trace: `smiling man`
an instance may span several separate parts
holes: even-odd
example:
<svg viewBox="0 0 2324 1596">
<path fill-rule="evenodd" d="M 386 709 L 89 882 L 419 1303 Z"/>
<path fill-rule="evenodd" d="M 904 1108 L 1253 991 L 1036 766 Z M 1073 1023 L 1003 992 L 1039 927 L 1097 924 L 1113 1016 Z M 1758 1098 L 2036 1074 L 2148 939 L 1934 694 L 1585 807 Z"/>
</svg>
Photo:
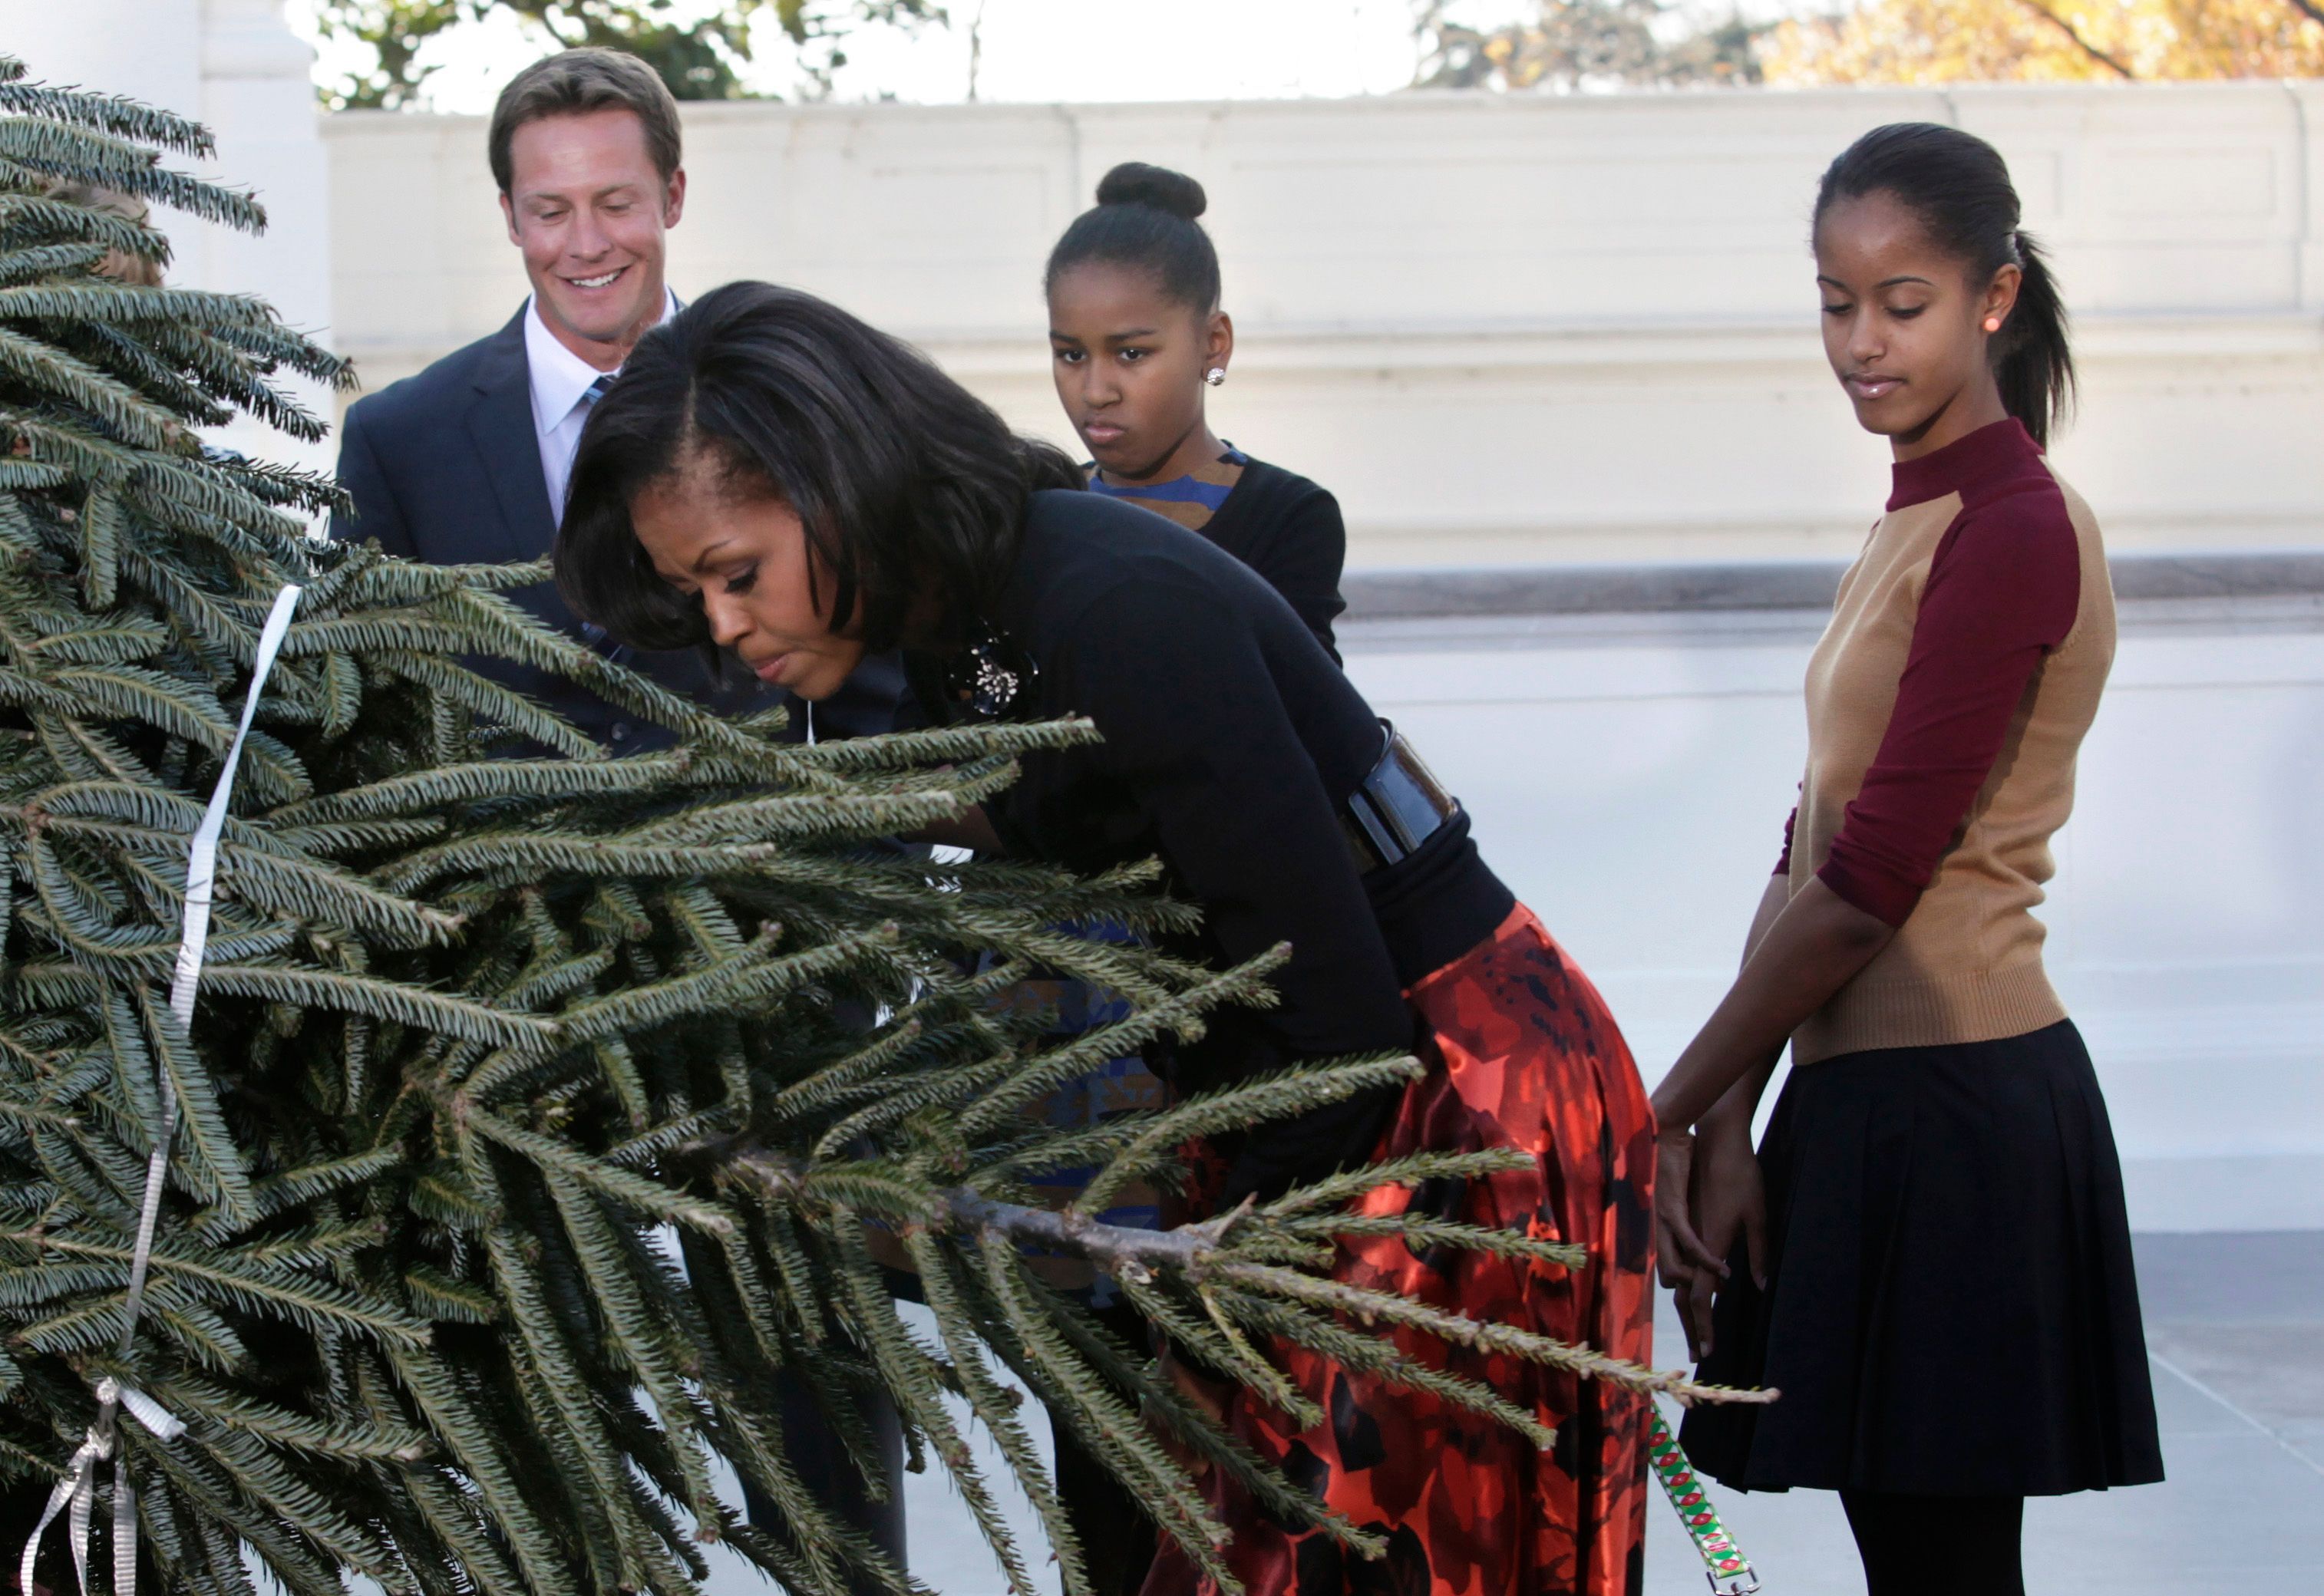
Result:
<svg viewBox="0 0 2324 1596">
<path fill-rule="evenodd" d="M 533 296 L 521 318 L 534 425 L 550 503 L 560 510 L 567 475 L 596 384 L 617 371 L 639 339 L 676 309 L 664 273 L 666 232 L 681 218 L 686 188 L 677 106 L 659 77 L 636 58 L 607 50 L 572 50 L 538 63 L 515 78 L 501 95 L 490 124 L 489 156 L 511 241 L 521 250 Z"/>
<path fill-rule="evenodd" d="M 388 553 L 438 564 L 529 561 L 549 554 L 579 435 L 590 407 L 641 336 L 676 307 L 665 278 L 666 232 L 682 217 L 686 188 L 678 106 L 659 77 L 640 59 L 617 51 L 586 49 L 554 54 L 521 72 L 501 94 L 489 124 L 488 156 L 511 241 L 520 250 L 532 293 L 504 327 L 351 407 L 343 429 L 338 476 L 353 500 L 353 513 L 334 518 L 334 537 L 377 539 Z M 611 708 L 571 685 L 515 666 L 493 674 L 558 711 L 618 753 L 639 747 L 639 730 Z M 691 654 L 622 656 L 689 696 L 739 709 L 755 683 L 718 683 Z M 558 628 L 590 637 L 546 583 L 515 596 Z"/>
</svg>

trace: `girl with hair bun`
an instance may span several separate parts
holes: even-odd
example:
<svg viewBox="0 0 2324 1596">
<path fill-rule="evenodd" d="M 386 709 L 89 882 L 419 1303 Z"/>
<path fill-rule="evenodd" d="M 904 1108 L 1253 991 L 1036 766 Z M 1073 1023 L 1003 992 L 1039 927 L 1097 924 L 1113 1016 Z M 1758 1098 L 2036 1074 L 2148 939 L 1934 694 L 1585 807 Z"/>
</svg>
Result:
<svg viewBox="0 0 2324 1596">
<path fill-rule="evenodd" d="M 1198 220 L 1208 205 L 1201 183 L 1178 172 L 1138 161 L 1111 168 L 1097 187 L 1095 206 L 1076 218 L 1055 245 L 1045 272 L 1055 381 L 1060 401 L 1090 457 L 1085 468 L 1090 488 L 1159 513 L 1203 535 L 1259 573 L 1337 658 L 1332 623 L 1345 607 L 1339 592 L 1346 535 L 1333 495 L 1304 477 L 1253 458 L 1219 439 L 1206 420 L 1206 391 L 1226 381 L 1234 345 L 1232 321 L 1222 308 L 1221 271 L 1215 249 Z"/>
<path fill-rule="evenodd" d="M 1840 591 L 1807 675 L 1808 764 L 1781 859 L 1751 926 L 1740 976 L 1655 1092 L 1659 1253 L 1707 1380 L 1778 1387 L 1773 1407 L 1692 1412 L 1682 1437 L 1701 1469 L 1741 1489 L 1837 1489 L 1858 1541 L 1871 1596 L 1953 1591 L 2018 1596 L 2024 1498 L 2159 1481 L 2162 1468 L 2117 1155 L 2089 1055 L 2043 972 L 2038 905 L 2052 867 L 2049 839 L 2071 810 L 2076 753 L 2098 706 L 2116 637 L 2107 565 L 2091 510 L 2048 466 L 2043 448 L 2073 387 L 2066 316 L 2043 250 L 2019 228 L 2019 203 L 1999 153 L 1949 126 L 1896 124 L 1869 132 L 1830 165 L 1816 197 L 1813 243 L 1827 354 L 1862 427 L 1891 443 L 1894 491 Z M 1787 1041 L 1794 1064 L 1756 1158 L 1748 1137 L 1757 1103 Z"/>
<path fill-rule="evenodd" d="M 1173 520 L 1234 555 L 1275 590 L 1337 661 L 1331 623 L 1343 607 L 1338 592 L 1345 537 L 1335 500 L 1313 482 L 1240 453 L 1214 436 L 1206 418 L 1207 390 L 1224 381 L 1233 349 L 1232 322 L 1222 309 L 1218 255 L 1198 219 L 1207 206 L 1204 188 L 1190 176 L 1130 161 L 1112 168 L 1097 186 L 1097 205 L 1073 222 L 1053 250 L 1044 274 L 1056 391 L 1090 457 L 1083 469 L 1090 489 Z M 1132 1497 L 1082 1448 L 1068 1426 L 1054 1425 L 1060 1492 L 1093 1560 L 1091 1573 L 1102 1596 L 1135 1596 L 1157 1540 Z M 1144 1059 L 1111 1059 L 1094 1078 L 1053 1100 L 1052 1114 L 1100 1118 L 1161 1105 L 1167 1091 Z M 1035 977 L 1021 990 L 1057 1016 L 1056 1034 L 1065 1035 L 1113 1014 L 1119 1001 L 1074 983 Z M 1158 1223 L 1159 1195 L 1140 1188 L 1113 1223 Z M 1131 1309 L 1111 1309 L 1118 1334 L 1142 1340 L 1144 1326 Z M 1114 926 L 1084 926 L 1082 933 L 1108 939 L 1126 935 Z"/>
</svg>

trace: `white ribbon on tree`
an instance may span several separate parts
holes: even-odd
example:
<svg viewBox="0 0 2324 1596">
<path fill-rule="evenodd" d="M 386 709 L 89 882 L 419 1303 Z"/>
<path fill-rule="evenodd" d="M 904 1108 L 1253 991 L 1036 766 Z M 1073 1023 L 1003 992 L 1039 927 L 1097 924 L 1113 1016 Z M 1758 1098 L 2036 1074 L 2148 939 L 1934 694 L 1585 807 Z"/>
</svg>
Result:
<svg viewBox="0 0 2324 1596">
<path fill-rule="evenodd" d="M 186 1426 L 147 1394 L 107 1376 L 95 1384 L 100 1409 L 71 1461 L 69 1475 L 57 1484 L 21 1557 L 18 1590 L 30 1596 L 39 1548 L 49 1527 L 60 1513 L 66 1513 L 78 1590 L 88 1591 L 88 1547 L 96 1500 L 97 1464 L 110 1458 L 115 1463 L 113 1520 L 115 1596 L 135 1596 L 137 1579 L 137 1510 L 126 1454 L 116 1438 L 117 1414 L 124 1408 L 161 1441 L 175 1440 Z M 261 637 L 238 728 L 189 852 L 182 932 L 172 979 L 169 1008 L 180 1024 L 189 1031 L 208 932 L 218 847 L 241 757 L 262 694 L 302 591 L 288 583 L 279 591 Z M 156 1069 L 161 1122 L 149 1159 L 116 1356 L 124 1359 L 132 1348 L 143 1302 L 178 1114 L 177 1101 L 167 1069 Z"/>
</svg>

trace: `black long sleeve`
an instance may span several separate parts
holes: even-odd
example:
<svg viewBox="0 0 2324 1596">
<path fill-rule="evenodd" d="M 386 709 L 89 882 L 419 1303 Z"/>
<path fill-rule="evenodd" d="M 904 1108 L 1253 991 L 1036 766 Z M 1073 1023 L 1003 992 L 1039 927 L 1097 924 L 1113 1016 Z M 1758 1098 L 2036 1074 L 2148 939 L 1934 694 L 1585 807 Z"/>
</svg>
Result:
<svg viewBox="0 0 2324 1596">
<path fill-rule="evenodd" d="M 1341 807 L 1380 754 L 1379 720 L 1285 598 L 1232 555 L 1162 518 L 1094 493 L 1036 494 L 1016 571 L 992 621 L 1034 665 L 1037 686 L 1013 713 L 1090 716 L 1106 740 L 1095 747 L 1028 753 L 1022 778 L 990 811 L 1010 849 L 1091 870 L 1158 853 L 1177 892 L 1200 903 L 1204 921 L 1194 954 L 1222 965 L 1242 961 L 1288 940 L 1292 958 L 1274 977 L 1279 1005 L 1214 1016 L 1208 1036 L 1180 1059 L 1180 1085 L 1202 1090 L 1318 1058 L 1405 1050 L 1414 1045 L 1414 1017 L 1401 993 L 1406 979 L 1342 826 Z M 1268 1194 L 1364 1158 L 1397 1094 L 1388 1089 L 1258 1130 L 1235 1147 L 1228 1192 Z"/>
<path fill-rule="evenodd" d="M 1346 535 L 1337 501 L 1327 491 L 1309 485 L 1309 490 L 1292 500 L 1282 517 L 1255 540 L 1248 563 L 1274 586 L 1337 662 L 1333 623 L 1346 607 L 1339 590 L 1345 562 Z"/>
<path fill-rule="evenodd" d="M 1107 738 L 1098 757 L 1137 798 L 1179 884 L 1204 904 L 1206 924 L 1225 959 L 1240 962 L 1289 940 L 1292 959 L 1273 978 L 1284 1004 L 1244 1032 L 1237 1076 L 1246 1078 L 1306 1059 L 1408 1047 L 1414 1023 L 1338 822 L 1337 804 L 1300 739 L 1255 637 L 1185 575 L 1149 575 L 1093 601 L 1060 661 L 1059 696 L 1089 714 Z M 1240 1139 L 1222 1196 L 1228 1204 L 1252 1193 L 1266 1198 L 1363 1157 L 1396 1094 L 1378 1090 L 1268 1125 Z"/>
<path fill-rule="evenodd" d="M 1206 927 L 1225 958 L 1240 963 L 1288 940 L 1294 952 L 1274 980 L 1285 1001 L 1268 1026 L 1294 1053 L 1317 1055 L 1403 1047 L 1410 1025 L 1393 968 L 1337 816 L 1345 792 L 1328 791 L 1257 637 L 1192 573 L 1150 564 L 1091 601 L 1056 656 L 1053 693 L 1062 705 L 1090 715 L 1105 738 L 1095 757 L 1136 800 L 1178 883 L 1204 905 Z M 1376 746 L 1379 729 L 1358 703 L 1357 736 Z"/>
</svg>

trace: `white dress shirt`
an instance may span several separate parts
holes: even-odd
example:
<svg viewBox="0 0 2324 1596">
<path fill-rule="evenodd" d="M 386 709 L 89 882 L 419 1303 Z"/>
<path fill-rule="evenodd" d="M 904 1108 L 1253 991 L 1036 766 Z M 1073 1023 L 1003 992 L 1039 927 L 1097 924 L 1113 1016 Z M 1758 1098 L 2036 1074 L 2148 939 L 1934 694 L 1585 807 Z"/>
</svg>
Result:
<svg viewBox="0 0 2324 1596">
<path fill-rule="evenodd" d="M 601 376 L 611 375 L 588 364 L 559 341 L 546 326 L 535 298 L 528 300 L 524 328 L 532 413 L 543 474 L 553 515 L 561 518 L 573 461 L 588 409 L 586 395 Z M 667 321 L 678 309 L 675 295 L 667 289 L 662 321 Z"/>
</svg>

